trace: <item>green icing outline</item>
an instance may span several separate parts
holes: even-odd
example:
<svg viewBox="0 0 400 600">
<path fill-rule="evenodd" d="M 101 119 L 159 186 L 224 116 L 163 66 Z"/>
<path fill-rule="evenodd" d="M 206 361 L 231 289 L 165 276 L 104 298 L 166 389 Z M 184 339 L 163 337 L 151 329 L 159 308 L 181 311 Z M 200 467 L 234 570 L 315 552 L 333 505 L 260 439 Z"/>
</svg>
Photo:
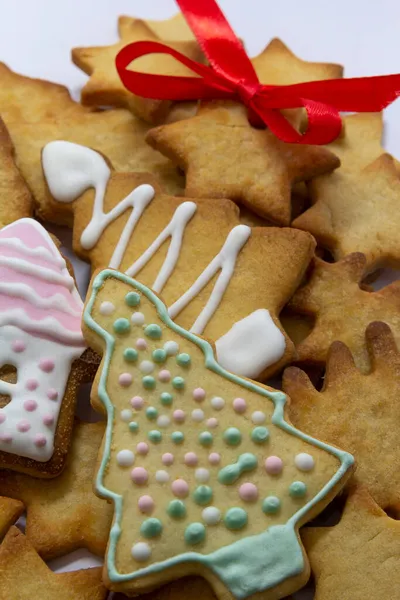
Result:
<svg viewBox="0 0 400 600">
<path fill-rule="evenodd" d="M 105 340 L 106 346 L 103 358 L 103 366 L 98 385 L 98 396 L 107 410 L 107 421 L 104 448 L 100 466 L 95 479 L 96 491 L 103 497 L 114 502 L 114 518 L 110 533 L 106 560 L 109 579 L 113 582 L 126 582 L 148 574 L 155 573 L 184 562 L 199 562 L 205 565 L 215 573 L 238 600 L 243 600 L 254 593 L 274 587 L 286 579 L 300 574 L 304 570 L 305 564 L 301 547 L 296 532 L 296 524 L 337 484 L 354 462 L 353 456 L 316 439 L 298 430 L 284 420 L 284 408 L 287 396 L 282 392 L 272 392 L 225 370 L 215 360 L 212 346 L 205 340 L 185 330 L 170 319 L 166 306 L 152 291 L 139 282 L 115 270 L 105 269 L 98 274 L 93 281 L 91 293 L 84 309 L 83 320 L 87 326 Z M 273 424 L 318 448 L 322 449 L 334 456 L 340 461 L 340 468 L 318 494 L 302 507 L 283 525 L 271 526 L 259 534 L 246 537 L 207 555 L 194 552 L 187 552 L 129 573 L 121 574 L 115 568 L 116 547 L 121 531 L 120 525 L 123 501 L 122 496 L 104 487 L 103 482 L 104 473 L 109 460 L 115 409 L 107 393 L 106 383 L 111 359 L 115 345 L 115 338 L 101 327 L 90 315 L 98 292 L 107 278 L 114 278 L 140 291 L 156 308 L 159 317 L 165 325 L 200 348 L 204 355 L 206 368 L 246 389 L 272 400 L 275 407 L 271 420 Z"/>
</svg>

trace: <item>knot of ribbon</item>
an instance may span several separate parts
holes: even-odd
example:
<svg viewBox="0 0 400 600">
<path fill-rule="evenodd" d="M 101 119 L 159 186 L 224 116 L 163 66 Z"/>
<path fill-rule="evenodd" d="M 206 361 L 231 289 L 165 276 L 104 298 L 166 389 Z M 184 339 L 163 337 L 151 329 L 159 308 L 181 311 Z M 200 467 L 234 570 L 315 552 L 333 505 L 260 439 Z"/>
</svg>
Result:
<svg viewBox="0 0 400 600">
<path fill-rule="evenodd" d="M 317 144 L 329 144 L 340 134 L 342 125 L 340 112 L 380 112 L 400 95 L 400 74 L 382 76 L 316 81 L 282 86 L 264 85 L 259 82 L 256 72 L 241 43 L 234 33 L 215 0 L 176 0 L 209 63 L 209 66 L 198 63 L 170 47 L 158 42 L 143 41 L 130 44 L 123 48 L 116 57 L 116 68 L 125 87 L 136 95 L 153 99 L 168 100 L 231 99 L 242 102 L 248 109 L 251 122 L 262 122 L 282 141 L 290 143 Z M 198 77 L 156 75 L 130 70 L 131 63 L 137 58 L 152 53 L 160 53 L 170 55 L 194 72 Z M 280 111 L 288 108 L 305 108 L 308 119 L 307 130 L 300 134 Z"/>
</svg>

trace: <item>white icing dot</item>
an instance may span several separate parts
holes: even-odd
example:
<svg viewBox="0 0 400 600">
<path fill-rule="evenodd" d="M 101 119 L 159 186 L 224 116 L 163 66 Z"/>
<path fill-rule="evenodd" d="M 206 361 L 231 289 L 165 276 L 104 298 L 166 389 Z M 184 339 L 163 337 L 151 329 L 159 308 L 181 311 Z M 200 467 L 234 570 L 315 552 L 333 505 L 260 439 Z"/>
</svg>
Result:
<svg viewBox="0 0 400 600">
<path fill-rule="evenodd" d="M 266 419 L 266 414 L 261 411 L 256 411 L 252 413 L 251 419 L 254 424 L 259 424 L 264 423 Z"/>
<path fill-rule="evenodd" d="M 193 420 L 197 422 L 201 422 L 204 418 L 204 414 L 203 410 L 199 409 L 194 409 L 191 414 Z"/>
<path fill-rule="evenodd" d="M 218 397 L 217 396 L 212 398 L 210 403 L 211 403 L 212 408 L 219 411 L 220 410 L 222 410 L 225 404 L 224 398 Z"/>
<path fill-rule="evenodd" d="M 311 470 L 314 468 L 315 464 L 314 458 L 311 455 L 307 453 L 300 453 L 295 456 L 295 464 L 298 469 L 306 472 Z"/>
<path fill-rule="evenodd" d="M 210 476 L 209 470 L 205 468 L 197 468 L 195 472 L 195 477 L 198 482 L 204 483 L 208 481 Z"/>
<path fill-rule="evenodd" d="M 221 516 L 221 511 L 217 508 L 213 506 L 207 506 L 202 512 L 202 517 L 204 521 L 207 525 L 213 525 L 217 524 L 220 520 Z"/>
<path fill-rule="evenodd" d="M 151 554 L 151 550 L 150 545 L 144 542 L 138 542 L 132 546 L 131 553 L 132 557 L 136 560 L 140 562 L 142 562 L 146 561 L 150 558 Z"/>
<path fill-rule="evenodd" d="M 105 301 L 101 303 L 100 308 L 99 310 L 102 315 L 109 315 L 113 313 L 115 309 L 115 305 L 111 302 L 107 301 Z"/>
<path fill-rule="evenodd" d="M 176 355 L 179 351 L 179 346 L 177 342 L 173 341 L 167 341 L 164 345 L 164 349 L 168 355 Z"/>
<path fill-rule="evenodd" d="M 170 422 L 170 418 L 166 415 L 160 415 L 157 419 L 157 425 L 160 427 L 164 428 L 169 426 Z"/>
<path fill-rule="evenodd" d="M 169 481 L 170 477 L 167 471 L 163 470 L 157 470 L 155 474 L 155 478 L 157 482 L 161 483 L 165 483 Z"/>
<path fill-rule="evenodd" d="M 131 466 L 134 462 L 135 457 L 133 452 L 129 450 L 125 449 L 120 451 L 117 454 L 117 461 L 118 465 L 125 467 Z"/>
<path fill-rule="evenodd" d="M 120 412 L 120 414 L 121 420 L 127 422 L 131 420 L 133 415 L 133 412 L 129 409 L 125 409 Z"/>
<path fill-rule="evenodd" d="M 153 372 L 155 366 L 154 363 L 148 360 L 144 360 L 140 363 L 139 367 L 141 371 L 142 372 L 148 374 L 152 372 Z"/>
<path fill-rule="evenodd" d="M 145 319 L 144 314 L 140 312 L 134 312 L 131 317 L 131 322 L 136 325 L 143 325 L 145 321 Z"/>
</svg>

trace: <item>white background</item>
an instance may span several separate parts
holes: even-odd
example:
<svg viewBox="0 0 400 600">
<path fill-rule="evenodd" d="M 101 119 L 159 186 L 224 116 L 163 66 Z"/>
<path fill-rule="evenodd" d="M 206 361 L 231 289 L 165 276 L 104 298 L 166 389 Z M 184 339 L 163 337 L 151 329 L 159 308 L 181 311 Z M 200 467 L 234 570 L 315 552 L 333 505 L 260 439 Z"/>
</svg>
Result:
<svg viewBox="0 0 400 600">
<path fill-rule="evenodd" d="M 220 0 L 220 5 L 237 34 L 244 40 L 250 56 L 259 53 L 272 37 L 279 37 L 301 58 L 314 61 L 335 62 L 345 65 L 345 76 L 351 77 L 395 73 L 400 71 L 400 2 L 396 0 L 279 0 Z M 68 86 L 75 98 L 79 98 L 79 90 L 88 78 L 70 62 L 70 49 L 75 46 L 107 45 L 117 40 L 116 20 L 119 14 L 156 19 L 167 18 L 177 12 L 174 0 L 47 0 L 0 0 L 0 59 L 20 73 L 51 80 Z M 400 158 L 400 100 L 385 111 L 385 149 Z M 80 561 L 63 561 L 53 561 L 53 569 L 69 563 L 69 569 L 88 565 Z M 86 269 L 79 272 L 82 283 L 87 273 Z M 295 598 L 310 597 L 302 594 Z M 85 553 L 77 553 L 80 558 Z"/>
</svg>

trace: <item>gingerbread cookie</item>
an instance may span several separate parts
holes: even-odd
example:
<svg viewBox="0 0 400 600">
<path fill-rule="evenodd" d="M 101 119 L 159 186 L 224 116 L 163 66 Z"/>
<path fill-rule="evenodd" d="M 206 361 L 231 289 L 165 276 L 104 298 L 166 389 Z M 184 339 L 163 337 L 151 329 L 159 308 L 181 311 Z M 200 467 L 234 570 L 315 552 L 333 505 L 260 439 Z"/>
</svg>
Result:
<svg viewBox="0 0 400 600">
<path fill-rule="evenodd" d="M 101 568 L 96 568 L 60 573 L 53 573 L 37 554 L 24 535 L 15 527 L 11 527 L 0 547 L 0 600 L 31 600 L 35 599 L 46 600 L 105 600 L 108 592 L 101 581 Z"/>
<path fill-rule="evenodd" d="M 95 471 L 98 452 L 105 429 L 103 423 L 75 423 L 71 445 L 63 473 L 56 478 L 48 481 L 37 479 L 24 474 L 0 471 L 0 493 L 22 501 L 26 508 L 26 536 L 41 557 L 47 560 L 70 553 L 80 548 L 86 548 L 95 555 L 103 556 L 106 548 L 112 515 L 112 507 L 94 494 L 92 490 L 92 482 Z"/>
<path fill-rule="evenodd" d="M 74 364 L 85 350 L 80 324 L 83 305 L 65 262 L 52 239 L 43 227 L 32 219 L 21 219 L 0 230 L 0 336 L 1 370 L 0 391 L 2 398 L 0 413 L 0 466 L 23 471 L 43 477 L 55 476 L 62 470 L 70 440 L 76 396 L 79 384 L 83 377 L 82 368 Z"/>
<path fill-rule="evenodd" d="M 23 514 L 24 510 L 24 505 L 20 501 L 13 499 L 5 497 L 0 496 L 0 540 L 4 537 L 11 525 Z"/>
<path fill-rule="evenodd" d="M 282 597 L 305 583 L 308 576 L 307 562 L 298 542 L 297 527 L 322 509 L 340 489 L 351 473 L 353 460 L 350 455 L 316 440 L 295 429 L 284 419 L 286 398 L 284 394 L 229 373 L 216 363 L 211 345 L 203 339 L 173 323 L 163 302 L 145 286 L 116 271 L 104 270 L 94 278 L 84 313 L 84 334 L 89 344 L 104 355 L 93 387 L 92 402 L 96 408 L 107 412 L 108 421 L 96 483 L 97 493 L 113 502 L 115 511 L 103 575 L 108 588 L 134 594 L 187 574 L 200 574 L 209 581 L 219 598 Z"/>
<path fill-rule="evenodd" d="M 113 172 L 102 156 L 89 148 L 59 141 L 48 144 L 43 151 L 43 169 L 53 200 L 47 200 L 54 211 L 74 213 L 74 250 L 79 256 L 90 261 L 94 269 L 109 266 L 126 271 L 128 275 L 138 275 L 143 282 L 162 294 L 169 307 L 170 314 L 181 325 L 216 341 L 218 360 L 228 369 L 244 376 L 264 378 L 284 365 L 294 356 L 293 346 L 279 324 L 278 313 L 298 286 L 316 246 L 311 236 L 293 229 L 253 228 L 240 224 L 237 207 L 228 199 L 216 200 L 199 199 L 195 201 L 168 196 L 161 192 L 150 177 L 136 174 L 120 174 Z"/>
<path fill-rule="evenodd" d="M 195 41 L 195 37 L 186 20 L 180 12 L 169 18 L 170 19 L 160 20 L 152 20 L 146 19 L 142 20 L 158 39 L 168 42 L 178 41 L 181 42 Z M 140 19 L 124 15 L 119 17 L 118 22 L 118 28 L 121 36 L 132 27 L 133 23 L 138 21 Z"/>
<path fill-rule="evenodd" d="M 133 19 L 129 22 L 125 19 L 119 23 L 119 41 L 111 46 L 75 48 L 72 51 L 72 59 L 75 64 L 91 77 L 82 90 L 82 103 L 91 106 L 118 106 L 127 108 L 133 112 L 139 117 L 151 123 L 163 122 L 172 106 L 172 102 L 145 98 L 136 95 L 126 89 L 118 74 L 115 63 L 116 56 L 125 46 L 131 43 L 141 41 L 160 41 L 143 20 Z M 192 71 L 170 56 L 163 54 L 153 54 L 136 60 L 134 67 L 139 72 L 159 74 L 169 76 L 192 76 Z M 195 61 L 201 61 L 204 57 L 196 41 L 176 42 L 168 42 L 169 46 Z"/>
<path fill-rule="evenodd" d="M 306 548 L 314 575 L 316 587 L 315 600 L 393 600 L 397 598 L 400 587 L 400 523 L 387 516 L 374 502 L 365 489 L 356 487 L 352 490 L 339 523 L 333 527 L 307 527 L 302 529 L 302 539 Z"/>
<path fill-rule="evenodd" d="M 399 318 L 400 300 L 400 281 L 396 281 L 378 291 L 368 291 L 359 286 L 366 269 L 366 260 L 364 254 L 352 253 L 336 263 L 328 263 L 318 258 L 314 259 L 309 279 L 294 295 L 288 306 L 297 313 L 313 317 L 315 321 L 310 333 L 296 346 L 299 362 L 321 366 L 325 363 L 330 345 L 338 340 L 346 344 L 353 355 L 356 366 L 363 372 L 368 372 L 370 368 L 370 361 L 365 340 L 365 330 L 370 323 L 377 320 L 385 322 L 391 327 L 396 343 L 400 344 L 400 322 Z"/>
<path fill-rule="evenodd" d="M 45 220 L 52 220 L 52 212 L 46 213 L 45 186 L 40 164 L 42 147 L 52 140 L 63 139 L 93 147 L 107 155 L 116 169 L 124 171 L 142 171 L 154 173 L 155 176 L 170 193 L 181 192 L 183 185 L 183 179 L 169 161 L 153 150 L 145 142 L 143 138 L 150 127 L 125 109 L 100 111 L 84 107 L 72 100 L 68 91 L 65 87 L 46 81 L 28 78 L 13 72 L 5 65 L 0 62 L 0 75 L 2 84 L 0 90 L 0 114 L 8 130 L 15 148 L 16 163 L 30 190 L 36 203 L 36 211 Z"/>
</svg>

